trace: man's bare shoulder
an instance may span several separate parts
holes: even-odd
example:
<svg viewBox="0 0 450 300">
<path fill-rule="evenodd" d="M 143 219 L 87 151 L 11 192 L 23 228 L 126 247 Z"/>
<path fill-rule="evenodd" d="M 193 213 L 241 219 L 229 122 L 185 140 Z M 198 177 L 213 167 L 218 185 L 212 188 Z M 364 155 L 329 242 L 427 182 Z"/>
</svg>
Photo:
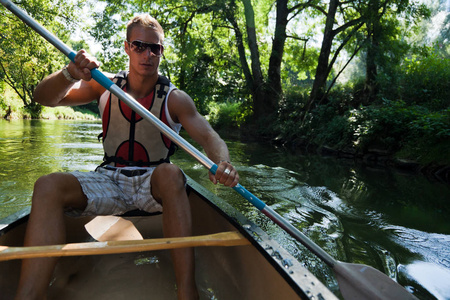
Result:
<svg viewBox="0 0 450 300">
<path fill-rule="evenodd" d="M 197 110 L 193 100 L 187 93 L 181 90 L 175 89 L 170 94 L 168 100 L 168 108 L 171 116 L 174 121 L 178 122 L 182 120 L 184 116 L 190 115 L 197 114 Z"/>
<path fill-rule="evenodd" d="M 184 100 L 192 100 L 190 96 L 185 92 L 182 90 L 178 89 L 174 89 L 170 94 L 170 96 L 168 96 L 172 99 L 173 98 Z"/>
<path fill-rule="evenodd" d="M 171 105 L 172 106 L 175 106 L 180 107 L 180 106 L 195 107 L 194 101 L 192 99 L 187 93 L 183 91 L 178 89 L 174 89 L 169 95 L 168 101 L 169 105 L 169 109 Z"/>
</svg>

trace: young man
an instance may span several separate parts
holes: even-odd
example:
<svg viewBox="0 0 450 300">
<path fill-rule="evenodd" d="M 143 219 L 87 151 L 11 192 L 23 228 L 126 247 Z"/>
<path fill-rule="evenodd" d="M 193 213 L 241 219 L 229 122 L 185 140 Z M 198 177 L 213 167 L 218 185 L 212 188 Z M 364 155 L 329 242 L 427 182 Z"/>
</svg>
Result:
<svg viewBox="0 0 450 300">
<path fill-rule="evenodd" d="M 185 177 L 178 167 L 168 162 L 171 142 L 161 137 L 147 121 L 143 120 L 91 78 L 90 69 L 98 67 L 98 62 L 81 49 L 67 67 L 45 78 L 35 89 L 34 100 L 46 106 L 79 105 L 98 100 L 103 124 L 103 141 L 105 152 L 105 165 L 92 172 L 55 173 L 39 178 L 35 185 L 32 200 L 32 208 L 25 238 L 25 246 L 60 244 L 65 243 L 64 211 L 84 215 L 120 214 L 137 208 L 151 212 L 163 210 L 163 229 L 165 237 L 191 236 L 191 214 L 185 187 Z M 129 73 L 119 73 L 114 79 L 128 93 L 149 109 L 157 111 L 161 120 L 178 132 L 182 125 L 189 135 L 202 146 L 209 158 L 219 165 L 215 175 L 209 174 L 211 181 L 233 187 L 239 182 L 238 174 L 229 161 L 229 153 L 225 143 L 197 111 L 191 98 L 185 93 L 177 89 L 164 77 L 159 75 L 158 70 L 163 50 L 164 33 L 159 23 L 148 15 L 140 15 L 130 21 L 127 28 L 127 40 L 124 44 L 125 51 L 129 57 Z M 44 299 L 56 262 L 53 258 L 23 260 L 17 299 Z M 172 250 L 179 299 L 192 299 L 199 298 L 194 276 L 194 249 L 189 249 Z M 138 187 L 139 192 L 131 193 Z"/>
</svg>

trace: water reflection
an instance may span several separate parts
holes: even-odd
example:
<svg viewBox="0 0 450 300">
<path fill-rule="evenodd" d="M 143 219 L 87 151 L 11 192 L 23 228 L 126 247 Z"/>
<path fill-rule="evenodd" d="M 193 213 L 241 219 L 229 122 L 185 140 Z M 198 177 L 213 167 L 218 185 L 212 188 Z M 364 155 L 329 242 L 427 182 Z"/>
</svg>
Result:
<svg viewBox="0 0 450 300">
<path fill-rule="evenodd" d="M 240 172 L 241 184 L 274 209 L 336 259 L 344 261 L 367 264 L 379 269 L 405 286 L 421 299 L 450 299 L 450 223 L 448 219 L 450 212 L 450 186 L 430 182 L 420 176 L 399 173 L 391 170 L 370 168 L 344 161 L 312 155 L 303 155 L 254 143 L 244 143 L 229 140 L 228 144 L 233 162 Z M 0 156 L 4 162 L 0 167 L 0 218 L 29 205 L 32 186 L 38 177 L 51 172 L 79 170 L 94 170 L 102 158 L 101 143 L 96 140 L 102 126 L 97 122 L 39 121 L 0 121 Z M 223 198 L 259 225 L 333 290 L 338 290 L 332 271 L 298 242 L 292 238 L 231 189 L 210 183 L 205 169 L 180 149 L 172 160 L 181 166 L 189 176 Z"/>
<path fill-rule="evenodd" d="M 29 205 L 34 182 L 41 176 L 52 172 L 67 171 L 78 169 L 83 170 L 93 170 L 101 159 L 101 145 L 95 137 L 101 132 L 101 125 L 97 122 L 76 122 L 56 121 L 22 120 L 9 121 L 0 120 L 0 157 L 3 162 L 0 166 L 0 218 L 4 217 Z"/>
</svg>

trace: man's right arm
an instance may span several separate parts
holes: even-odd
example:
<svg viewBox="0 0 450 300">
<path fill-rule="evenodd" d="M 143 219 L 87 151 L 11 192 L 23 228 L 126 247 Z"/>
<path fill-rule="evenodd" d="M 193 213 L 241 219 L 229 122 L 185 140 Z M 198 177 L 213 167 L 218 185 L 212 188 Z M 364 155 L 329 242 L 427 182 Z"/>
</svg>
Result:
<svg viewBox="0 0 450 300">
<path fill-rule="evenodd" d="M 88 55 L 84 50 L 80 50 L 75 57 L 74 62 L 70 62 L 67 69 L 71 77 L 75 79 L 80 79 L 80 81 L 73 83 L 66 78 L 62 71 L 58 71 L 48 76 L 38 84 L 34 92 L 34 100 L 46 106 L 72 106 L 85 104 L 98 99 L 105 90 L 102 86 L 92 79 L 90 72 L 90 70 L 99 66 L 99 65 L 95 58 Z"/>
</svg>

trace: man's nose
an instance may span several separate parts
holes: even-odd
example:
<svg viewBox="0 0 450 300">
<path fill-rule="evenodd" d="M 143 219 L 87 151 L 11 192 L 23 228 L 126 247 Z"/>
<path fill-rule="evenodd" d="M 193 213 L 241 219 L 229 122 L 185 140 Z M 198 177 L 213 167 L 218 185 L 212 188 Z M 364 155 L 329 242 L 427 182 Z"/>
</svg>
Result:
<svg viewBox="0 0 450 300">
<path fill-rule="evenodd" d="M 147 47 L 145 51 L 144 51 L 146 55 L 150 57 L 155 56 L 157 56 L 152 52 L 150 47 Z"/>
</svg>

